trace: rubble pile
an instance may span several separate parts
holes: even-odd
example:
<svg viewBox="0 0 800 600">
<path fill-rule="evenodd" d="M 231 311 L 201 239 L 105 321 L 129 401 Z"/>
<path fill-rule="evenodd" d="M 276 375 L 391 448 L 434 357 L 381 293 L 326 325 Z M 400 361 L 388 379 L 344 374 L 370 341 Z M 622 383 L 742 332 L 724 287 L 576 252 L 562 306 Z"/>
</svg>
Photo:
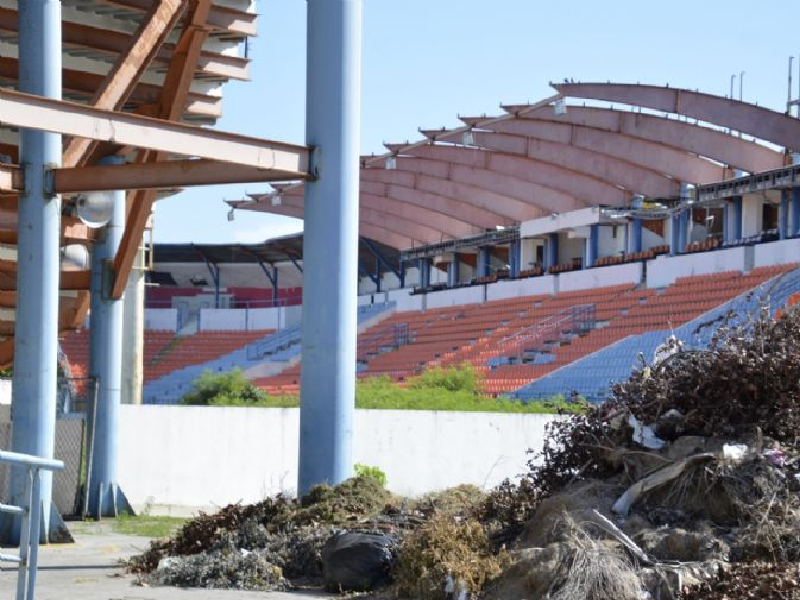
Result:
<svg viewBox="0 0 800 600">
<path fill-rule="evenodd" d="M 508 483 L 493 492 L 484 506 L 483 519 L 497 546 L 511 547 L 512 566 L 487 589 L 486 596 L 493 599 L 542 598 L 609 600 L 626 596 L 624 591 L 610 589 L 606 583 L 586 587 L 610 555 L 628 558 L 614 567 L 628 582 L 640 580 L 639 597 L 700 599 L 799 598 L 800 518 L 800 313 L 792 311 L 776 320 L 765 318 L 740 329 L 722 332 L 707 350 L 679 352 L 654 367 L 645 366 L 615 388 L 613 401 L 551 426 L 543 451 L 532 457 L 529 476 L 518 484 Z M 593 551 L 586 554 L 587 540 L 593 540 Z"/>
<path fill-rule="evenodd" d="M 386 595 L 424 600 L 534 600 L 546 598 L 558 600 L 717 600 L 800 598 L 800 310 L 791 309 L 776 320 L 768 318 L 720 333 L 707 350 L 677 352 L 654 366 L 644 365 L 614 391 L 614 399 L 583 414 L 568 415 L 550 424 L 543 449 L 530 457 L 529 473 L 517 482 L 506 481 L 487 496 L 468 485 L 415 501 L 392 498 L 375 479 L 359 477 L 334 488 L 320 487 L 298 502 L 280 496 L 252 506 L 232 506 L 190 522 L 171 540 L 154 543 L 150 550 L 130 563 L 150 583 L 190 586 L 277 589 L 313 584 L 337 591 L 391 586 Z"/>
</svg>

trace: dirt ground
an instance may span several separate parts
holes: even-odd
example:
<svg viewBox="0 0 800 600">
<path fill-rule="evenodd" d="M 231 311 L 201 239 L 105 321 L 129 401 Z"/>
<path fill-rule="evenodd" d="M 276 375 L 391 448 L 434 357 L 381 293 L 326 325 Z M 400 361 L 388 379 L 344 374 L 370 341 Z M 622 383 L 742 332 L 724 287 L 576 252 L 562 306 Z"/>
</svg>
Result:
<svg viewBox="0 0 800 600">
<path fill-rule="evenodd" d="M 143 587 L 135 585 L 136 577 L 127 574 L 119 566 L 119 561 L 141 552 L 148 547 L 150 540 L 145 537 L 110 533 L 106 527 L 83 523 L 72 529 L 75 540 L 74 544 L 44 546 L 40 548 L 40 566 L 37 579 L 36 600 L 62 600 L 66 598 L 79 598 L 83 600 L 234 600 L 318 600 L 332 596 L 319 593 L 308 594 L 297 592 L 286 593 L 276 592 L 268 593 L 193 589 L 189 590 L 167 587 Z M 2 563 L 0 575 L 0 597 L 14 598 L 17 571 L 8 563 Z"/>
</svg>

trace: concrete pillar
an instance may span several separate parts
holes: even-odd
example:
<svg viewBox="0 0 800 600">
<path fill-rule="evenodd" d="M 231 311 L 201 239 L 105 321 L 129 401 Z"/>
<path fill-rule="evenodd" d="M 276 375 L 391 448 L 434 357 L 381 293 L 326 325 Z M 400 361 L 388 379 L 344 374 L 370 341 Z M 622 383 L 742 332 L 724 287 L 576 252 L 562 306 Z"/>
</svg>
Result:
<svg viewBox="0 0 800 600">
<path fill-rule="evenodd" d="M 733 221 L 731 229 L 732 239 L 737 240 L 742 239 L 743 221 L 743 200 L 741 196 L 735 196 L 732 201 L 733 211 Z"/>
<path fill-rule="evenodd" d="M 796 187 L 792 189 L 791 210 L 792 217 L 791 222 L 791 227 L 792 235 L 795 236 L 800 235 L 800 188 Z"/>
<path fill-rule="evenodd" d="M 643 224 L 642 219 L 638 218 L 633 219 L 632 226 L 631 252 L 641 252 L 643 248 Z"/>
<path fill-rule="evenodd" d="M 509 274 L 511 278 L 518 278 L 521 270 L 522 252 L 522 241 L 520 240 L 511 243 L 509 247 L 509 264 L 510 272 Z"/>
<path fill-rule="evenodd" d="M 118 487 L 117 461 L 118 453 L 118 429 L 122 371 L 122 333 L 123 301 L 110 299 L 110 291 L 113 284 L 113 261 L 123 234 L 126 216 L 124 191 L 115 191 L 114 195 L 113 212 L 110 220 L 100 233 L 100 238 L 95 242 L 92 256 L 90 354 L 89 375 L 98 381 L 97 388 L 96 407 L 90 410 L 89 414 L 94 413 L 94 421 L 89 422 L 89 439 L 93 441 L 93 457 L 89 479 L 89 514 L 95 517 L 117 516 L 120 508 L 130 510 Z M 122 161 L 115 158 L 103 159 L 100 164 L 118 164 Z"/>
<path fill-rule="evenodd" d="M 48 192 L 45 183 L 45 169 L 61 166 L 62 135 L 35 130 L 20 130 L 20 163 L 23 167 L 24 192 L 19 198 L 17 306 L 14 345 L 14 370 L 12 390 L 12 451 L 53 458 L 56 412 L 59 278 L 59 253 L 61 202 L 59 197 Z M 61 2 L 56 0 L 18 2 L 19 22 L 19 91 L 61 100 Z M 53 537 L 51 515 L 52 474 L 44 471 L 41 477 L 42 534 L 46 542 Z M 23 504 L 25 484 L 24 470 L 15 468 L 11 470 L 10 504 Z M 19 520 L 5 519 L 2 536 L 8 541 L 18 540 Z"/>
<path fill-rule="evenodd" d="M 632 223 L 626 223 L 623 228 L 623 238 L 622 251 L 626 254 L 631 252 L 631 244 L 632 234 L 631 236 Z"/>
<path fill-rule="evenodd" d="M 145 307 L 145 251 L 141 248 L 137 254 L 124 294 L 123 305 L 122 362 L 125 367 L 122 372 L 121 403 L 126 404 L 142 404 Z"/>
<path fill-rule="evenodd" d="M 306 143 L 316 148 L 313 163 L 319 179 L 306 182 L 304 206 L 304 306 L 302 320 L 302 366 L 298 494 L 303 495 L 315 484 L 336 484 L 351 476 L 353 468 L 352 449 L 356 363 L 358 248 L 360 72 L 361 46 L 361 0 L 307 0 L 307 74 Z"/>
<path fill-rule="evenodd" d="M 460 253 L 453 253 L 453 259 L 448 263 L 447 270 L 447 283 L 448 287 L 453 287 L 459 284 L 460 280 Z"/>
<path fill-rule="evenodd" d="M 730 204 L 728 201 L 724 201 L 723 208 L 723 215 L 722 219 L 723 229 L 723 244 L 729 242 L 731 238 L 730 215 L 731 211 L 730 208 Z"/>
<path fill-rule="evenodd" d="M 590 227 L 590 233 L 588 238 L 586 238 L 586 246 L 584 263 L 583 268 L 585 269 L 593 267 L 598 257 L 599 247 L 599 224 L 592 224 Z"/>
<path fill-rule="evenodd" d="M 278 267 L 273 264 L 271 268 L 272 272 L 272 276 L 270 280 L 272 292 L 271 297 L 272 305 L 273 307 L 278 306 L 279 302 L 279 284 Z"/>
<path fill-rule="evenodd" d="M 491 269 L 491 247 L 487 246 L 479 247 L 477 258 L 477 277 L 486 277 L 490 275 Z"/>
<path fill-rule="evenodd" d="M 545 247 L 545 266 L 548 268 L 559 264 L 559 240 L 558 233 L 551 233 L 546 240 Z"/>
<path fill-rule="evenodd" d="M 781 197 L 779 215 L 779 238 L 782 240 L 788 238 L 789 205 L 788 190 L 781 190 Z"/>
<path fill-rule="evenodd" d="M 431 268 L 430 259 L 426 258 L 417 259 L 417 266 L 419 273 L 419 286 L 426 289 L 430 284 L 430 272 Z"/>
<path fill-rule="evenodd" d="M 688 218 L 691 213 L 691 209 L 684 209 L 679 212 L 678 227 L 678 253 L 686 253 L 687 238 Z"/>
</svg>

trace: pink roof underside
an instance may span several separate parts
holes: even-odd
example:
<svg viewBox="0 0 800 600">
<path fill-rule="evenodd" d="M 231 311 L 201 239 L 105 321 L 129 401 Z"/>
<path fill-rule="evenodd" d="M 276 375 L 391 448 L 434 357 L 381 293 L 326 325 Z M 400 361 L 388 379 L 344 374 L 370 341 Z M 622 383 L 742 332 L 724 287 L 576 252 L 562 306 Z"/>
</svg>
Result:
<svg viewBox="0 0 800 600">
<path fill-rule="evenodd" d="M 623 103 L 683 115 L 752 135 L 757 138 L 783 146 L 791 150 L 800 149 L 800 120 L 772 110 L 728 98 L 681 89 L 634 84 L 588 83 L 563 83 L 552 85 L 564 96 Z"/>
</svg>

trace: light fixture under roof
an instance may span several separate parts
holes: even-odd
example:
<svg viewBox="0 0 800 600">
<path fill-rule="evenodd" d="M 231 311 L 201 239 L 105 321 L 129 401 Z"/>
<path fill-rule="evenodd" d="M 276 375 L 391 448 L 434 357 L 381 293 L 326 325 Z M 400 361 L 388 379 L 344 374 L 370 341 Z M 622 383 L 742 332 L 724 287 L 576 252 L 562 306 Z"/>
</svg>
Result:
<svg viewBox="0 0 800 600">
<path fill-rule="evenodd" d="M 554 102 L 553 106 L 555 115 L 563 115 L 567 113 L 567 108 L 566 101 L 564 98 L 560 98 Z"/>
<path fill-rule="evenodd" d="M 396 170 L 397 166 L 396 156 L 390 156 L 385 159 L 385 169 L 388 170 Z"/>
<path fill-rule="evenodd" d="M 99 228 L 105 226 L 111 218 L 114 208 L 114 199 L 113 192 L 109 191 L 98 191 L 78 195 L 76 199 L 77 215 L 85 225 L 91 228 Z"/>
<path fill-rule="evenodd" d="M 282 198 L 280 194 L 274 194 L 271 198 L 271 205 L 274 206 L 278 206 L 282 204 Z"/>
<path fill-rule="evenodd" d="M 475 144 L 473 131 L 469 130 L 462 133 L 462 144 L 464 145 L 471 146 Z"/>
</svg>

